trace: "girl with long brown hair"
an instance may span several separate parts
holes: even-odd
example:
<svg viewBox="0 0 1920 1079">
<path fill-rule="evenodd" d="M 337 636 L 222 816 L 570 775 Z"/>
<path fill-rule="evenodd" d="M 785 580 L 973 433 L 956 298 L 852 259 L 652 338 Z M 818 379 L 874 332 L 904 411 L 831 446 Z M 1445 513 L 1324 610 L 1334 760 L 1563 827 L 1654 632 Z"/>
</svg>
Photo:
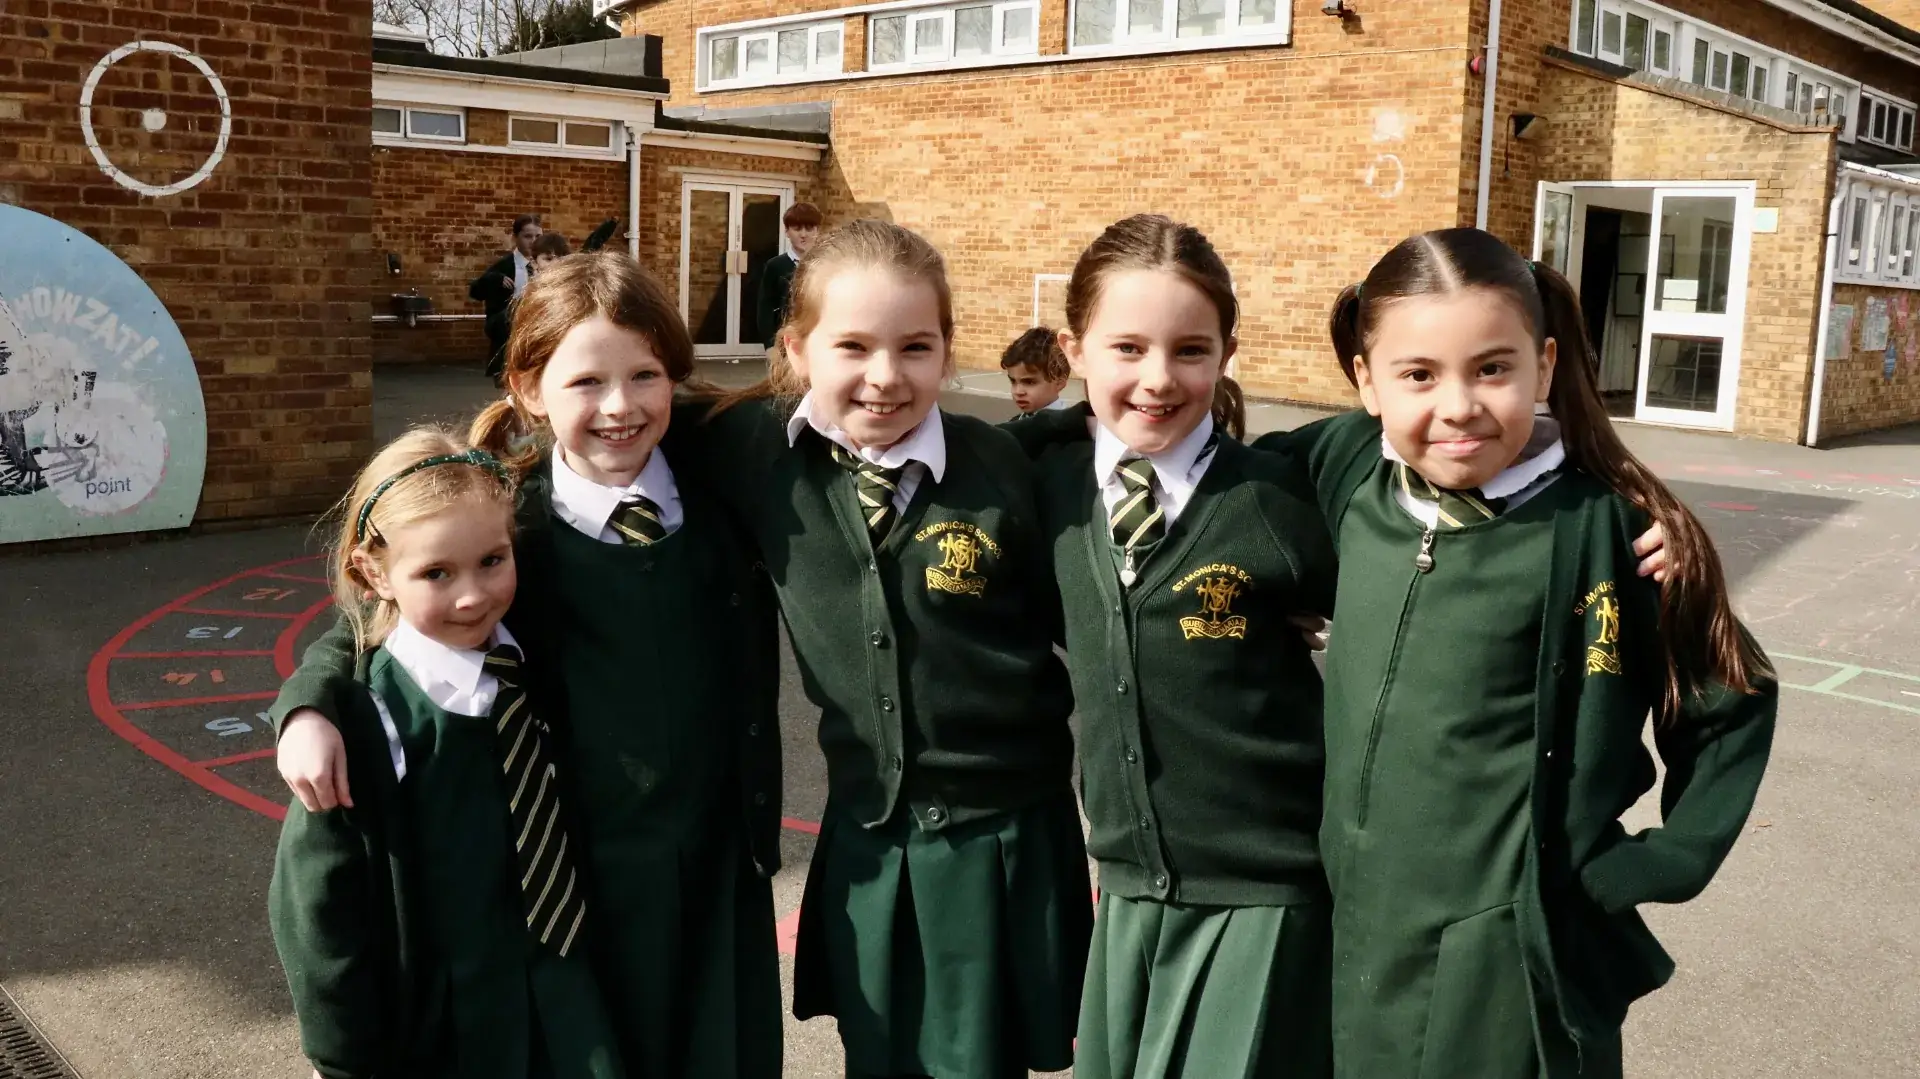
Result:
<svg viewBox="0 0 1920 1079">
<path fill-rule="evenodd" d="M 571 255 L 539 273 L 519 302 L 505 367 L 509 396 L 488 406 L 472 423 L 472 441 L 503 459 L 522 484 L 513 552 L 522 581 L 505 621 L 526 647 L 564 767 L 560 775 L 582 845 L 581 877 L 592 885 L 598 909 L 585 945 L 601 975 L 626 1064 L 635 1074 L 696 1079 L 776 1079 L 782 1069 L 779 982 L 770 882 L 778 862 L 777 636 L 770 595 L 695 454 L 680 439 L 698 420 L 675 416 L 674 390 L 694 372 L 691 340 L 666 292 L 623 252 Z M 337 735 L 338 687 L 356 662 L 352 635 L 338 629 L 316 645 L 276 702 L 272 715 L 283 722 L 279 767 L 304 803 L 321 812 L 347 797 Z"/>
<path fill-rule="evenodd" d="M 1406 239 L 1338 298 L 1330 320 L 1334 345 L 1366 408 L 1272 441 L 1304 452 L 1340 554 L 1339 613 L 1327 666 L 1325 811 L 1319 841 L 1333 898 L 1333 1043 L 1336 1074 L 1356 1079 L 1443 1076 L 1501 1079 L 1620 1075 L 1620 1027 L 1631 1001 L 1665 983 L 1674 966 L 1634 909 L 1639 903 L 1687 901 L 1705 887 L 1739 836 L 1766 766 L 1778 692 L 1765 655 L 1732 615 L 1719 559 L 1698 520 L 1616 437 L 1602 403 L 1576 297 L 1567 280 L 1477 229 L 1447 229 Z M 1641 734 L 1650 712 L 1665 773 L 1662 827 L 1628 835 L 1618 819 L 1656 780 Z M 1651 518 L 1664 533 L 1671 578 L 1663 590 L 1635 575 L 1631 539 Z"/>
<path fill-rule="evenodd" d="M 857 220 L 821 238 L 803 257 L 795 277 L 773 378 L 720 404 L 699 454 L 723 474 L 717 485 L 754 534 L 776 588 L 809 699 L 821 709 L 818 737 L 827 763 L 828 799 L 800 913 L 795 974 L 795 1016 L 836 1016 L 849 1076 L 993 1079 L 1068 1068 L 1091 919 L 1085 851 L 1071 785 L 1070 684 L 1053 648 L 1060 618 L 1049 553 L 1037 523 L 1031 468 L 1010 436 L 974 418 L 942 412 L 938 396 L 952 363 L 953 311 L 942 258 L 924 238 L 890 223 Z"/>
</svg>

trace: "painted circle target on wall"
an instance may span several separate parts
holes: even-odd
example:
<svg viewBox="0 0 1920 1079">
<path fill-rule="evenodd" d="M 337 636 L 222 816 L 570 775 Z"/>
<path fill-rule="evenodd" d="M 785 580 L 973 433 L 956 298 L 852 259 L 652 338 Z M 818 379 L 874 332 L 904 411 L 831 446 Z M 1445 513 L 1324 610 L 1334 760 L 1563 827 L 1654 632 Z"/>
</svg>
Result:
<svg viewBox="0 0 1920 1079">
<path fill-rule="evenodd" d="M 92 711 L 107 727 L 147 755 L 201 787 L 240 806 L 278 821 L 283 818 L 289 796 L 274 763 L 275 741 L 266 713 L 282 681 L 295 670 L 300 652 L 332 622 L 324 618 L 333 602 L 319 555 L 247 569 L 184 594 L 127 625 L 90 659 L 87 686 Z"/>
<path fill-rule="evenodd" d="M 204 59 L 187 49 L 169 42 L 138 40 L 123 45 L 104 56 L 89 73 L 83 85 L 80 101 L 80 121 L 86 145 L 103 173 L 120 185 L 150 197 L 160 197 L 180 194 L 200 184 L 210 176 L 224 157 L 231 134 L 233 113 L 228 92 L 212 66 Z M 151 184 L 129 174 L 112 160 L 96 127 L 94 100 L 104 77 L 116 64 L 137 53 L 156 53 L 177 57 L 193 67 L 204 78 L 219 109 L 219 125 L 216 143 L 196 169 L 183 179 L 168 184 Z M 166 109 L 149 105 L 139 109 L 139 126 L 146 134 L 155 135 L 166 129 L 174 120 Z"/>
</svg>

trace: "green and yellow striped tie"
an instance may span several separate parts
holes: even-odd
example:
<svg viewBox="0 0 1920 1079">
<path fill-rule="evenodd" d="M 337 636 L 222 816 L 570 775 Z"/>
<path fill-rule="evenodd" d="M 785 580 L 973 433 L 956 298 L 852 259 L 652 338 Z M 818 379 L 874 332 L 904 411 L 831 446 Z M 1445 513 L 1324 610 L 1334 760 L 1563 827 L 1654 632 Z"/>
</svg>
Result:
<svg viewBox="0 0 1920 1079">
<path fill-rule="evenodd" d="M 1166 527 L 1165 515 L 1153 493 L 1154 468 L 1151 462 L 1143 458 L 1135 458 L 1120 462 L 1115 473 L 1123 488 L 1123 495 L 1109 516 L 1113 543 L 1124 553 L 1144 553 L 1164 538 Z"/>
<path fill-rule="evenodd" d="M 637 495 L 621 501 L 609 521 L 609 525 L 623 537 L 624 544 L 628 546 L 647 546 L 665 537 L 667 531 L 663 522 L 659 505 L 647 497 Z"/>
<path fill-rule="evenodd" d="M 867 461 L 834 442 L 830 447 L 834 461 L 854 475 L 860 508 L 871 541 L 876 547 L 885 539 L 898 515 L 894 500 L 905 467 L 886 468 Z"/>
<path fill-rule="evenodd" d="M 552 748 L 547 744 L 548 726 L 533 716 L 524 687 L 519 650 L 504 644 L 488 651 L 483 667 L 501 685 L 491 715 L 496 723 L 496 747 L 501 764 L 518 866 L 522 875 L 519 884 L 528 932 L 537 942 L 567 956 L 586 916 L 586 899 L 575 869 L 577 853 L 572 849 L 562 812 Z"/>
<path fill-rule="evenodd" d="M 1413 499 L 1435 505 L 1438 511 L 1437 527 L 1443 530 L 1454 529 L 1496 518 L 1505 509 L 1506 499 L 1483 497 L 1478 489 L 1455 490 L 1438 487 L 1403 463 L 1396 463 L 1396 480 L 1403 492 Z"/>
</svg>

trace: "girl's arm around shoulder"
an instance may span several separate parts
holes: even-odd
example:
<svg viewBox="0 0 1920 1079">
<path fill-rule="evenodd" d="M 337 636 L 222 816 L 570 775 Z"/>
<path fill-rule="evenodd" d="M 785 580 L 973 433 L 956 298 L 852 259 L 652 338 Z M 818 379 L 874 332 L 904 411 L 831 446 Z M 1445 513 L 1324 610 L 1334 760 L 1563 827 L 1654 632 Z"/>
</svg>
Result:
<svg viewBox="0 0 1920 1079">
<path fill-rule="evenodd" d="M 384 1059 L 395 1038 L 388 1026 L 396 1012 L 390 991 L 394 941 L 388 929 L 388 915 L 377 905 L 384 902 L 365 810 L 338 809 L 315 814 L 294 803 L 283 824 L 269 891 L 269 921 L 300 1023 L 303 1052 L 325 1079 L 367 1079 L 387 1073 L 393 1062 Z"/>
<path fill-rule="evenodd" d="M 352 627 L 345 617 L 339 617 L 331 628 L 310 646 L 304 654 L 300 665 L 282 686 L 269 711 L 269 716 L 277 738 L 290 714 L 301 709 L 314 709 L 330 720 L 338 721 L 349 694 L 365 692 L 353 678 L 358 657 Z"/>
<path fill-rule="evenodd" d="M 1326 517 L 1336 521 L 1353 489 L 1377 461 L 1381 429 L 1379 420 L 1362 410 L 1354 410 L 1309 423 L 1289 432 L 1275 432 L 1260 436 L 1252 444 L 1256 450 L 1290 456 L 1298 462 Z"/>
<path fill-rule="evenodd" d="M 1616 830 L 1579 871 L 1584 890 L 1605 910 L 1618 913 L 1644 902 L 1685 902 L 1704 890 L 1737 841 L 1750 814 L 1770 756 L 1778 706 L 1778 683 L 1770 669 L 1761 669 L 1746 693 L 1710 680 L 1683 698 L 1677 716 L 1654 719 L 1654 745 L 1666 770 L 1662 791 L 1662 825 L 1631 836 Z M 1631 536 L 1645 529 L 1645 515 L 1633 510 L 1620 514 L 1619 557 L 1620 625 L 1655 646 L 1633 649 L 1631 675 L 1645 685 L 1641 700 L 1660 701 L 1666 678 L 1666 656 L 1659 629 L 1661 586 L 1632 572 Z M 1756 656 L 1765 656 L 1744 626 L 1734 623 Z"/>
<path fill-rule="evenodd" d="M 1328 616 L 1332 615 L 1338 570 L 1336 550 L 1314 490 L 1299 459 L 1291 453 L 1252 453 L 1249 469 L 1257 479 L 1251 488 L 1258 503 L 1259 515 L 1273 541 L 1294 568 L 1301 602 L 1301 612 Z"/>
<path fill-rule="evenodd" d="M 1051 448 L 1091 440 L 1088 424 L 1092 412 L 1084 403 L 1070 408 L 1043 410 L 1018 416 L 999 425 L 1000 429 L 1011 435 L 1029 458 L 1038 459 Z"/>
</svg>

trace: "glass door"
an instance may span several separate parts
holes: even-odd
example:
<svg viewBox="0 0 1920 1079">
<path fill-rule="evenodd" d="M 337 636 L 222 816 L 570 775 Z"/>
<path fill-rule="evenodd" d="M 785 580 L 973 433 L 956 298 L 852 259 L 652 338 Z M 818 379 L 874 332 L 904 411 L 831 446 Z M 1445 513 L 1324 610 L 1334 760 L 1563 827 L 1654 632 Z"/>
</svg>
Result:
<svg viewBox="0 0 1920 1079">
<path fill-rule="evenodd" d="M 1661 188 L 1654 191 L 1652 260 L 1641 349 L 1637 418 L 1657 422 L 1727 429 L 1732 427 L 1747 279 L 1752 194 L 1749 189 Z"/>
<path fill-rule="evenodd" d="M 1533 251 L 1534 260 L 1549 265 L 1578 286 L 1581 266 L 1581 247 L 1583 224 L 1577 215 L 1577 190 L 1573 185 L 1542 182 L 1538 186 Z"/>
<path fill-rule="evenodd" d="M 792 201 L 792 188 L 688 179 L 683 182 L 680 282 L 681 308 L 694 341 L 696 356 L 733 359 L 763 356 L 763 333 L 756 316 L 758 291 L 765 264 L 783 249 L 784 235 L 781 218 Z"/>
</svg>

